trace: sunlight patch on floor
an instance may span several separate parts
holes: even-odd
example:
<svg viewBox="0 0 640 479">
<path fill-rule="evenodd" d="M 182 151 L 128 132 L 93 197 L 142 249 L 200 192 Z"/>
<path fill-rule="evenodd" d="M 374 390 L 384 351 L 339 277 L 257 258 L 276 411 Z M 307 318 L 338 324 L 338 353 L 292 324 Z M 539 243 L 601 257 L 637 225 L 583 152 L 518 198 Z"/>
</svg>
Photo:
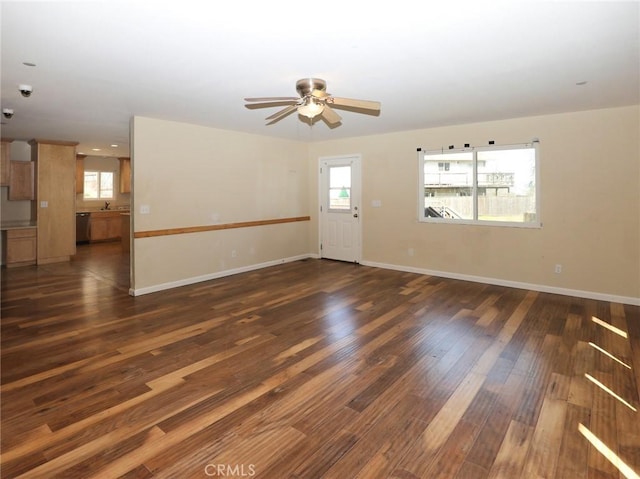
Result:
<svg viewBox="0 0 640 479">
<path fill-rule="evenodd" d="M 578 429 L 581 434 L 602 454 L 622 473 L 626 479 L 640 479 L 640 476 L 634 471 L 614 452 L 608 447 L 594 434 L 586 427 L 582 424 L 579 424 Z"/>
<path fill-rule="evenodd" d="M 599 346 L 592 342 L 587 343 L 595 349 L 599 351 L 611 359 L 615 361 L 625 367 L 629 369 L 632 369 L 630 365 L 627 364 Z"/>
<path fill-rule="evenodd" d="M 604 327 L 614 333 L 626 339 L 628 338 L 628 334 L 624 331 L 598 318 L 594 316 L 592 316 L 592 321 L 597 324 Z"/>
<path fill-rule="evenodd" d="M 585 373 L 585 377 L 590 381 L 607 393 L 629 408 L 635 412 L 637 412 L 637 409 L 602 383 L 587 373 Z"/>
</svg>

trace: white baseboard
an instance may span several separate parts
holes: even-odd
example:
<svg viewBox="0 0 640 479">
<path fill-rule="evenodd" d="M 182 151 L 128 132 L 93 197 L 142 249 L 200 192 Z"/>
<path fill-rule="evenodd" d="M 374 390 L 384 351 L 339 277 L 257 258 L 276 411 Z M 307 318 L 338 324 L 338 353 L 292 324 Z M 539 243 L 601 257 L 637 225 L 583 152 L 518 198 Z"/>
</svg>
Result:
<svg viewBox="0 0 640 479">
<path fill-rule="evenodd" d="M 291 257 L 279 259 L 261 263 L 249 265 L 237 268 L 179 280 L 136 289 L 129 289 L 130 296 L 139 296 L 152 293 L 174 288 L 233 275 L 269 267 L 277 265 L 309 258 L 318 258 L 318 254 L 304 254 Z"/>
<path fill-rule="evenodd" d="M 640 306 L 640 298 L 622 296 L 603 293 L 564 288 L 485 277 L 440 271 L 368 261 L 361 261 L 361 265 L 406 272 L 488 284 L 550 293 L 583 298 Z M 242 267 L 184 279 L 136 289 L 129 289 L 129 295 L 134 296 L 139 296 L 200 282 L 211 280 L 304 259 L 319 259 L 321 255 L 314 253 L 309 253 L 257 264 L 249 265 Z"/>
<path fill-rule="evenodd" d="M 552 286 L 528 283 L 485 277 L 431 270 L 406 266 L 366 261 L 361 261 L 362 265 L 380 268 L 414 273 L 447 278 L 517 288 L 583 298 L 640 306 L 640 298 L 622 296 L 603 293 L 554 287 Z"/>
</svg>

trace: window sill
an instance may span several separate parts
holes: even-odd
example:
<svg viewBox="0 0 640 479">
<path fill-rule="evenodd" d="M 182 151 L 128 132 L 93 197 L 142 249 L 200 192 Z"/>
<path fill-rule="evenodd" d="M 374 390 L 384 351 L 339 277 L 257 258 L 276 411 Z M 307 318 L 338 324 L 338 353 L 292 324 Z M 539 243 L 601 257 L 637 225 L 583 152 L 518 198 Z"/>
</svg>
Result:
<svg viewBox="0 0 640 479">
<path fill-rule="evenodd" d="M 460 220 L 458 220 L 439 218 L 420 218 L 417 222 L 424 223 L 457 225 L 474 226 L 484 226 L 499 227 L 514 228 L 537 229 L 542 229 L 542 222 L 530 222 L 524 223 L 493 221 Z"/>
</svg>

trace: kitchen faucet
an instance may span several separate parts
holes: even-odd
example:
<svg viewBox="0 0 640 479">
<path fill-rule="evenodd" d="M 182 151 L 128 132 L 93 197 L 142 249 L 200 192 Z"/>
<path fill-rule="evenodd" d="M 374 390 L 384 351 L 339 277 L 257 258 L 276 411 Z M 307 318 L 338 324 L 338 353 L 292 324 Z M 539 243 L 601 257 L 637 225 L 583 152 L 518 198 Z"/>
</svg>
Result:
<svg viewBox="0 0 640 479">
<path fill-rule="evenodd" d="M 109 210 L 110 202 L 106 202 L 105 200 L 105 203 L 104 210 Z"/>
</svg>

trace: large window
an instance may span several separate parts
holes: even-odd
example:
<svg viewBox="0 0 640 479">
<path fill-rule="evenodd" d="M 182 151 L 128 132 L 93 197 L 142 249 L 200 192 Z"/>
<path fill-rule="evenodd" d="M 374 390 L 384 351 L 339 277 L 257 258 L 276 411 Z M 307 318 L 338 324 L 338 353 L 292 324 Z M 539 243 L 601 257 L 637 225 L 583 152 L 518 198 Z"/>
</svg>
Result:
<svg viewBox="0 0 640 479">
<path fill-rule="evenodd" d="M 519 226 L 539 226 L 537 183 L 537 143 L 517 145 L 481 147 L 438 151 L 419 151 L 420 178 L 419 199 L 419 217 L 421 221 L 432 222 L 454 222 L 458 223 L 514 225 Z"/>
<path fill-rule="evenodd" d="M 105 171 L 84 171 L 84 199 L 113 199 L 114 191 L 113 192 L 114 173 Z"/>
</svg>

